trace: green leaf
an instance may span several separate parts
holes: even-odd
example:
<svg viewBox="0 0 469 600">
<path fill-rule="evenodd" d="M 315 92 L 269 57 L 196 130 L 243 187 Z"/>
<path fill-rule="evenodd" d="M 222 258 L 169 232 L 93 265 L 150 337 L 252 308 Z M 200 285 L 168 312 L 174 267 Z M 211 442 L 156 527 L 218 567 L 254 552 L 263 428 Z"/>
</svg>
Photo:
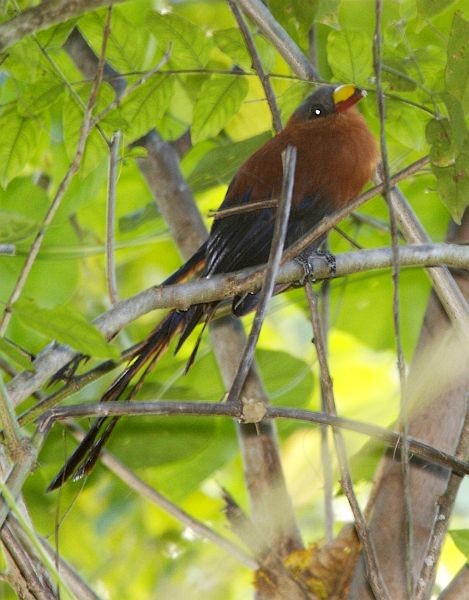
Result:
<svg viewBox="0 0 469 600">
<path fill-rule="evenodd" d="M 267 350 L 262 349 L 256 352 L 256 359 L 262 374 L 269 397 L 274 404 L 285 406 L 302 406 L 307 405 L 310 401 L 314 383 L 311 365 L 286 352 Z"/>
<path fill-rule="evenodd" d="M 130 467 L 145 467 L 177 462 L 189 457 L 193 458 L 210 444 L 215 432 L 215 419 L 206 419 L 186 417 L 163 417 L 154 415 L 128 419 L 120 429 L 118 435 L 114 437 L 110 447 L 119 456 L 123 458 Z"/>
<path fill-rule="evenodd" d="M 455 222 L 460 223 L 465 210 L 469 203 L 469 136 L 466 136 L 466 140 L 462 148 L 453 164 L 445 167 L 440 167 L 432 163 L 432 169 L 437 179 L 437 188 L 445 205 L 446 205 Z"/>
<path fill-rule="evenodd" d="M 216 31 L 213 36 L 215 43 L 219 49 L 231 58 L 234 63 L 244 67 L 250 67 L 252 62 L 239 29 L 235 28 L 225 29 Z"/>
<path fill-rule="evenodd" d="M 365 34 L 357 31 L 333 31 L 329 34 L 327 43 L 328 55 L 328 61 L 336 80 L 346 83 L 351 82 L 358 84 L 366 84 L 372 72 L 372 62 L 371 45 L 369 37 Z"/>
<path fill-rule="evenodd" d="M 433 164 L 440 167 L 446 167 L 454 163 L 455 159 L 455 150 L 454 145 L 452 142 L 450 124 L 448 119 L 431 119 L 428 123 L 426 129 L 426 140 L 431 144 L 430 154 L 430 158 Z"/>
<path fill-rule="evenodd" d="M 160 49 L 165 53 L 170 47 L 170 63 L 180 68 L 204 68 L 208 60 L 211 47 L 211 42 L 200 28 L 195 24 L 187 20 L 173 14 L 163 14 L 153 12 L 148 15 L 148 26 L 152 34 L 154 35 Z"/>
<path fill-rule="evenodd" d="M 435 16 L 442 12 L 452 4 L 456 1 L 454 0 L 417 0 L 417 8 L 419 16 L 425 18 L 430 18 Z"/>
<path fill-rule="evenodd" d="M 13 309 L 14 314 L 27 326 L 41 333 L 47 337 L 67 345 L 84 354 L 95 357 L 116 359 L 120 356 L 118 350 L 110 345 L 103 334 L 78 313 L 74 312 L 70 307 L 62 306 L 51 309 L 40 307 L 31 300 L 21 299 L 14 304 Z"/>
<path fill-rule="evenodd" d="M 54 49 L 61 49 L 69 36 L 76 23 L 75 19 L 70 19 L 63 23 L 59 23 L 56 25 L 45 30 L 36 33 L 37 40 L 44 51 L 50 51 Z"/>
<path fill-rule="evenodd" d="M 315 15 L 315 22 L 320 23 L 329 27 L 334 28 L 338 28 L 338 11 L 340 4 L 340 0 L 319 0 L 317 4 L 317 9 Z"/>
<path fill-rule="evenodd" d="M 249 85 L 246 79 L 237 75 L 229 76 L 230 75 L 223 75 L 219 76 L 215 76 L 203 84 L 200 90 L 199 96 L 194 107 L 193 121 L 191 131 L 192 140 L 194 144 L 210 137 L 215 136 L 220 132 L 228 121 L 239 109 L 248 91 Z"/>
<path fill-rule="evenodd" d="M 112 112 L 109 116 L 118 111 L 121 117 L 123 117 L 129 125 L 128 136 L 130 141 L 137 139 L 146 133 L 154 127 L 158 119 L 162 118 L 169 107 L 172 99 L 174 85 L 172 76 L 163 73 L 159 73 L 138 87 L 123 100 L 119 108 Z"/>
<path fill-rule="evenodd" d="M 124 16 L 121 7 L 115 6 L 113 8 L 110 32 L 107 42 L 106 55 L 106 61 L 112 65 L 118 72 L 125 73 L 139 70 L 145 67 L 148 54 L 148 35 L 144 28 L 140 29 L 137 36 L 132 23 Z M 104 27 L 107 16 L 107 10 L 88 13 L 79 20 L 79 30 L 93 49 L 96 55 L 100 55 L 102 44 Z"/>
<path fill-rule="evenodd" d="M 0 208 L 0 241 L 3 243 L 14 243 L 26 239 L 35 233 L 37 229 L 37 222 L 23 214 L 12 211 L 2 210 Z"/>
<path fill-rule="evenodd" d="M 204 155 L 187 177 L 188 183 L 192 190 L 195 192 L 203 191 L 220 184 L 228 182 L 233 176 L 244 161 L 256 150 L 271 137 L 269 133 L 266 133 L 238 142 L 226 145 L 224 144 L 210 150 Z M 190 158 L 189 154 L 186 159 Z"/>
<path fill-rule="evenodd" d="M 469 559 L 469 529 L 460 529 L 458 530 L 450 530 L 449 532 L 454 542 L 458 548 L 465 556 L 468 561 Z"/>
<path fill-rule="evenodd" d="M 31 152 L 36 146 L 38 135 L 38 123 L 34 120 L 23 117 L 13 110 L 4 113 L 0 118 L 0 129 L 2 142 L 0 146 L 0 184 L 5 188 L 9 182 L 23 171 L 31 155 Z"/>
<path fill-rule="evenodd" d="M 446 74 L 447 91 L 460 101 L 465 113 L 469 112 L 469 22 L 462 17 L 460 13 L 456 13 L 453 20 L 452 27 L 448 44 Z"/>
<path fill-rule="evenodd" d="M 61 100 L 64 87 L 64 83 L 56 82 L 58 81 L 49 77 L 28 86 L 18 100 L 18 113 L 23 117 L 30 117 L 38 114 L 47 109 L 59 100 Z"/>
</svg>

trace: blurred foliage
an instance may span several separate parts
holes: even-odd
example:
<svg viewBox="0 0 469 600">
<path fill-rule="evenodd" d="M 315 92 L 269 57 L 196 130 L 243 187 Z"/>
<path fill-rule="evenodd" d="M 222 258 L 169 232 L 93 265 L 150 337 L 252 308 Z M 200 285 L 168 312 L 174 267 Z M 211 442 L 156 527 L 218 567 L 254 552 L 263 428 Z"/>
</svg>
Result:
<svg viewBox="0 0 469 600">
<path fill-rule="evenodd" d="M 27 353 L 35 354 L 54 337 L 93 357 L 108 356 L 143 337 L 158 316 L 149 315 L 131 326 L 108 348 L 89 322 L 108 307 L 104 253 L 108 139 L 117 128 L 124 132 L 117 192 L 117 280 L 122 298 L 163 280 L 181 261 L 135 161 L 142 151 L 130 145 L 154 126 L 170 142 L 190 129 L 193 143 L 180 165 L 204 215 L 220 204 L 227 184 L 242 162 L 272 134 L 269 109 L 233 16 L 223 0 L 189 1 L 135 0 L 114 6 L 106 59 L 126 80 L 128 93 L 115 105 L 112 85 L 102 84 L 94 114 L 97 118 L 81 165 L 46 236 L 4 340 L 0 340 L 0 356 L 18 370 L 28 365 Z M 56 425 L 40 457 L 40 464 L 24 490 L 36 528 L 52 542 L 59 524 L 60 552 L 72 562 L 103 598 L 244 599 L 253 575 L 214 545 L 197 540 L 169 516 L 129 490 L 100 466 L 84 484 L 69 484 L 58 497 L 43 491 L 75 442 Z M 383 19 L 383 79 L 387 100 L 386 132 L 392 173 L 430 152 L 432 167 L 402 184 L 402 189 L 434 241 L 443 241 L 449 218 L 460 219 L 469 197 L 469 15 L 466 0 L 385 0 Z M 16 245 L 16 257 L 0 256 L 0 301 L 6 303 L 47 209 L 73 157 L 91 85 L 62 46 L 75 24 L 96 53 L 100 51 L 106 11 L 101 10 L 26 38 L 10 48 L 0 64 L 0 242 Z M 222 511 L 221 485 L 246 507 L 247 503 L 234 427 L 227 419 L 155 418 L 123 419 L 109 448 L 152 485 L 222 534 L 230 536 Z M 394 420 L 398 410 L 390 273 L 362 274 L 332 282 L 329 353 L 338 405 L 342 414 L 386 426 Z M 322 78 L 338 82 L 354 81 L 369 90 L 369 99 L 360 105 L 373 131 L 379 133 L 372 61 L 374 0 L 271 0 L 266 2 L 280 23 L 307 54 L 314 57 Z M 319 409 L 319 394 L 310 323 L 301 289 L 273 300 L 257 354 L 266 389 L 275 404 Z M 322 491 L 318 428 L 284 421 L 279 426 L 286 476 L 305 539 L 313 542 L 323 536 Z M 220 401 L 225 391 L 205 335 L 197 362 L 188 376 L 182 376 L 189 349 L 184 348 L 176 359 L 170 352 L 146 381 L 140 397 Z M 251 26 L 254 39 L 277 96 L 284 122 L 313 84 L 298 81 L 267 39 Z M 430 287 L 420 270 L 403 271 L 400 286 L 402 337 L 407 360 L 412 359 Z M 360 208 L 360 215 L 341 224 L 341 229 L 361 247 L 389 246 L 388 211 L 381 197 Z M 350 452 L 358 453 L 352 464 L 359 491 L 366 491 L 381 448 L 351 433 L 347 438 Z M 68 402 L 96 402 L 109 376 L 74 395 Z M 464 558 L 455 549 L 444 558 L 444 572 L 456 572 Z M 330 241 L 333 252 L 349 251 L 351 243 L 334 231 Z M 454 541 L 467 556 L 467 530 L 453 531 Z M 340 521 L 351 518 L 342 497 L 337 497 L 335 508 Z M 458 528 L 467 525 L 467 504 L 458 508 Z M 162 69 L 143 80 L 144 74 L 162 61 Z"/>
</svg>

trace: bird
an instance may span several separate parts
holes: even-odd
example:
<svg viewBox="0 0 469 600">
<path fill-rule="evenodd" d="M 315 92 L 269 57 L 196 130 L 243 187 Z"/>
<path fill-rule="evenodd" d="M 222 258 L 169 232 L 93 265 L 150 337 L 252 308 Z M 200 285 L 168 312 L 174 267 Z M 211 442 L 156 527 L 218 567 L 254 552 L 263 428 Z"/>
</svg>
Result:
<svg viewBox="0 0 469 600">
<path fill-rule="evenodd" d="M 295 147 L 297 153 L 291 206 L 284 247 L 288 248 L 323 218 L 346 206 L 362 189 L 371 178 L 378 163 L 379 154 L 375 138 L 356 105 L 367 93 L 353 84 L 322 85 L 306 98 L 293 113 L 283 129 L 250 156 L 233 177 L 219 210 L 221 214 L 228 209 L 241 209 L 214 220 L 208 238 L 189 260 L 162 284 L 168 285 L 194 278 L 206 278 L 264 264 L 268 260 L 275 222 L 275 205 L 264 202 L 280 198 L 283 178 L 282 153 L 289 145 Z M 111 384 L 101 398 L 102 402 L 134 398 L 145 377 L 168 347 L 172 339 L 179 335 L 175 350 L 177 352 L 200 321 L 205 325 L 213 317 L 219 302 L 193 305 L 184 311 L 174 309 L 155 327 L 144 341 L 137 345 L 128 365 Z M 84 438 L 49 485 L 48 491 L 58 488 L 69 479 L 77 480 L 88 474 L 95 464 L 103 447 L 118 421 L 118 417 L 100 417 L 95 421 Z M 256 307 L 257 293 L 233 298 L 232 312 L 239 317 Z M 307 252 L 319 251 L 322 240 L 316 240 Z M 200 334 L 188 364 L 193 362 L 200 338 Z M 263 207 L 255 208 L 261 202 Z"/>
</svg>

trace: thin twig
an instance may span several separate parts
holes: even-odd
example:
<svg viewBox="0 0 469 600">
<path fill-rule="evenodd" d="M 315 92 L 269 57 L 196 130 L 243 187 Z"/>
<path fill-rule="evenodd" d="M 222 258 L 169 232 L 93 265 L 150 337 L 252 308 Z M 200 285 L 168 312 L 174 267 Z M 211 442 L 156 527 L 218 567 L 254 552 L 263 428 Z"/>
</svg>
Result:
<svg viewBox="0 0 469 600">
<path fill-rule="evenodd" d="M 333 483 L 333 472 L 331 452 L 329 441 L 329 429 L 324 425 L 320 430 L 321 443 L 320 450 L 324 489 L 324 521 L 325 539 L 326 543 L 331 543 L 334 538 Z M 330 307 L 330 279 L 326 279 L 322 282 L 321 289 L 321 316 L 322 330 L 324 333 L 324 351 L 327 358 L 328 352 L 328 340 L 327 333 L 329 329 Z M 327 412 L 327 406 L 326 393 L 323 387 L 321 379 L 321 412 Z M 326 240 L 324 246 L 324 251 L 328 252 L 328 240 Z"/>
<path fill-rule="evenodd" d="M 114 245 L 115 235 L 116 190 L 118 174 L 118 166 L 120 145 L 122 136 L 120 131 L 116 131 L 113 136 L 110 143 L 109 169 L 107 203 L 106 236 L 106 274 L 108 291 L 110 299 L 112 305 L 115 305 L 119 300 L 116 275 Z"/>
<path fill-rule="evenodd" d="M 9 458 L 14 462 L 22 460 L 22 456 L 24 452 L 24 441 L 20 426 L 19 426 L 14 408 L 0 372 L 0 420 L 3 429 L 5 442 L 8 450 Z"/>
<path fill-rule="evenodd" d="M 347 454 L 344 439 L 340 430 L 333 427 L 333 435 L 341 476 L 341 484 L 354 516 L 357 533 L 363 548 L 364 559 L 367 566 L 367 574 L 369 583 L 377 600 L 390 598 L 377 561 L 376 552 L 367 525 L 355 494 L 349 468 Z M 319 316 L 316 296 L 309 282 L 304 286 L 310 307 L 310 314 L 319 366 L 321 382 L 329 414 L 337 415 L 333 391 L 333 386 L 324 349 L 323 335 Z"/>
<path fill-rule="evenodd" d="M 295 178 L 296 156 L 296 147 L 288 146 L 282 155 L 284 173 L 282 184 L 282 191 L 279 205 L 277 210 L 273 235 L 268 262 L 265 274 L 265 280 L 259 296 L 259 300 L 250 334 L 234 380 L 228 395 L 227 402 L 232 403 L 239 402 L 244 384 L 254 357 L 255 349 L 266 313 L 268 303 L 272 295 L 286 237 Z"/>
<path fill-rule="evenodd" d="M 393 320 L 396 348 L 400 390 L 400 409 L 399 420 L 403 438 L 403 449 L 401 453 L 401 469 L 403 481 L 404 521 L 405 538 L 404 543 L 406 578 L 406 597 L 411 600 L 414 587 L 412 565 L 413 558 L 412 553 L 413 542 L 412 507 L 410 485 L 410 470 L 408 446 L 407 440 L 409 432 L 408 400 L 406 390 L 406 380 L 405 365 L 401 335 L 400 312 L 399 292 L 400 286 L 399 237 L 396 217 L 390 194 L 390 178 L 385 129 L 385 123 L 386 117 L 384 96 L 382 88 L 382 0 L 376 0 L 375 11 L 376 22 L 373 45 L 373 58 L 380 129 L 381 167 L 383 176 L 384 188 L 383 194 L 388 205 L 389 212 L 393 262 L 392 269 L 393 295 Z"/>
<path fill-rule="evenodd" d="M 167 415 L 203 417 L 208 416 L 224 416 L 238 419 L 242 419 L 242 409 L 239 405 L 213 402 L 201 402 L 172 400 L 170 401 L 110 402 L 94 404 L 84 404 L 55 407 L 45 412 L 38 420 L 38 429 L 43 436 L 56 421 L 82 417 L 124 416 L 129 417 L 147 415 Z M 340 428 L 377 439 L 396 452 L 400 450 L 402 442 L 400 433 L 367 423 L 346 418 L 331 414 L 302 409 L 267 406 L 265 415 L 267 419 L 283 419 L 294 420 Z M 411 452 L 416 458 L 424 460 L 430 463 L 450 469 L 460 475 L 469 475 L 469 463 L 453 456 L 409 435 L 409 441 Z"/>
<path fill-rule="evenodd" d="M 3 500 L 17 520 L 20 527 L 25 534 L 22 540 L 22 545 L 30 548 L 30 554 L 37 553 L 44 565 L 57 581 L 60 577 L 53 559 L 50 556 L 45 550 L 36 532 L 29 521 L 23 513 L 15 497 L 12 493 L 7 484 L 0 480 L 0 490 Z M 69 587 L 68 583 L 61 579 L 60 581 L 68 595 L 73 599 L 78 599 Z"/>
<path fill-rule="evenodd" d="M 244 205 L 236 206 L 228 208 L 210 211 L 209 212 L 209 216 L 217 220 L 225 218 L 229 216 L 240 214 L 248 213 L 267 208 L 273 208 L 277 207 L 278 203 L 278 199 L 271 199 L 262 201 L 254 202 Z"/>
<path fill-rule="evenodd" d="M 280 114 L 272 87 L 270 83 L 269 77 L 265 72 L 253 38 L 249 29 L 236 3 L 232 0 L 228 0 L 228 4 L 236 19 L 240 30 L 244 38 L 248 50 L 252 59 L 252 64 L 259 77 L 262 86 L 271 112 L 273 125 L 275 132 L 278 133 L 282 130 L 282 124 Z"/>
<path fill-rule="evenodd" d="M 111 11 L 109 11 L 106 25 L 103 34 L 102 50 L 95 77 L 86 108 L 74 157 L 64 177 L 61 182 L 45 216 L 40 226 L 14 288 L 6 304 L 0 324 L 0 336 L 4 335 L 12 315 L 12 305 L 19 298 L 39 252 L 45 235 L 60 205 L 66 191 L 73 177 L 79 169 L 83 155 L 87 139 L 91 130 L 92 112 L 96 102 L 100 85 L 102 80 L 107 42 L 110 32 L 110 19 Z"/>
</svg>

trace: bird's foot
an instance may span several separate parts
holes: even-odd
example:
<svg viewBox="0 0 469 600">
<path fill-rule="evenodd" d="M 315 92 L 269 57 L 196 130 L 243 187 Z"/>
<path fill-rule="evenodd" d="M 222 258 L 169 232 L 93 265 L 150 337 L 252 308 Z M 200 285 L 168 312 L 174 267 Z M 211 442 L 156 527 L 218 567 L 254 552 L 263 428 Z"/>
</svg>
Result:
<svg viewBox="0 0 469 600">
<path fill-rule="evenodd" d="M 334 255 L 328 252 L 319 250 L 314 250 L 313 252 L 309 251 L 309 252 L 302 253 L 294 259 L 303 267 L 303 276 L 296 285 L 299 287 L 304 285 L 307 281 L 313 283 L 317 282 L 314 273 L 314 259 L 319 258 L 323 259 L 329 267 L 328 279 L 334 277 L 336 273 L 336 260 Z"/>
</svg>

